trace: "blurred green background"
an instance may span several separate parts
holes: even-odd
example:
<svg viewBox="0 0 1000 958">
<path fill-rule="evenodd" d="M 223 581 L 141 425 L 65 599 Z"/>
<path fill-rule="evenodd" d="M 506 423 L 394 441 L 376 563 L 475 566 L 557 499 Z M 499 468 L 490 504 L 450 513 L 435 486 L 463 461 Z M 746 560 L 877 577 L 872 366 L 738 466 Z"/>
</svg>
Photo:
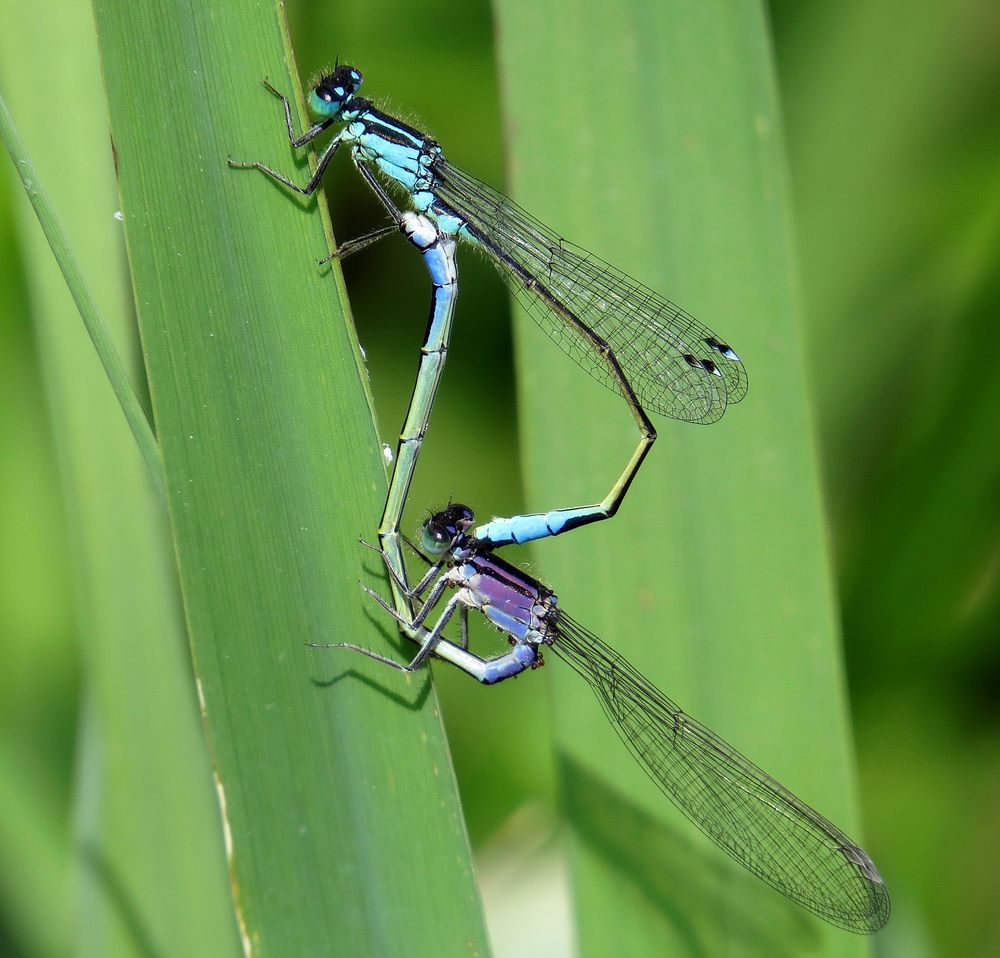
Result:
<svg viewBox="0 0 1000 958">
<path fill-rule="evenodd" d="M 822 465 L 859 762 L 864 835 L 893 893 L 894 919 L 874 947 L 884 955 L 990 955 L 1000 953 L 996 860 L 1000 842 L 1000 462 L 1000 375 L 992 371 L 993 334 L 1000 305 L 1000 123 L 1000 11 L 986 0 L 793 3 L 775 0 L 770 9 L 790 165 L 807 327 L 807 361 L 822 449 Z M 8 174 L 0 188 L 0 870 L 0 954 L 35 954 L 11 870 L 39 862 L 34 882 L 58 873 L 68 852 L 74 755 L 79 742 L 78 655 L 68 538 L 32 332 L 32 306 L 12 203 L 18 187 Z M 340 58 L 363 67 L 369 94 L 436 137 L 456 162 L 492 184 L 505 181 L 491 8 L 452 0 L 326 4 L 297 0 L 287 4 L 296 54 L 304 77 Z M 461 309 L 448 371 L 410 503 L 422 507 L 454 492 L 469 500 L 521 507 L 512 358 L 508 305 L 490 266 L 473 256 L 463 257 Z M 541 735 L 518 754 L 505 747 L 513 708 L 536 729 L 549 721 L 544 698 L 527 683 L 517 683 L 501 701 L 449 669 L 436 672 L 465 807 L 487 894 L 510 860 L 499 852 L 514 824 L 544 847 L 552 816 L 553 774 Z M 387 443 L 392 443 L 409 394 L 422 325 L 406 320 L 427 296 L 420 265 L 403 244 L 386 242 L 348 261 L 345 273 Z M 327 180 L 338 238 L 355 237 L 381 216 L 347 162 L 334 164 Z M 469 371 L 487 353 L 496 372 L 489 390 L 468 391 Z"/>
</svg>

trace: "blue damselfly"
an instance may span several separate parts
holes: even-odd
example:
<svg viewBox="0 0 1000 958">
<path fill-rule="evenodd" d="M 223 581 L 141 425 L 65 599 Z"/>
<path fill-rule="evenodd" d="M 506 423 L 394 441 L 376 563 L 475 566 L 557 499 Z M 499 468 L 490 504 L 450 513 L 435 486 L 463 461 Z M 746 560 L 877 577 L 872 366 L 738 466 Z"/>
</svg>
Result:
<svg viewBox="0 0 1000 958">
<path fill-rule="evenodd" d="M 644 407 L 668 417 L 699 423 L 716 422 L 729 404 L 740 401 L 747 392 L 747 376 L 739 357 L 730 345 L 676 305 L 544 226 L 506 197 L 452 165 L 433 139 L 356 95 L 363 79 L 358 69 L 340 65 L 314 85 L 307 100 L 316 122 L 297 135 L 288 99 L 268 83 L 264 85 L 283 102 L 288 137 L 293 148 L 304 147 L 334 124 L 345 124 L 324 149 L 308 182 L 302 187 L 263 163 L 230 163 L 234 166 L 258 169 L 294 191 L 308 195 L 317 189 L 327 166 L 340 147 L 348 146 L 357 168 L 398 226 L 403 216 L 379 177 L 384 177 L 391 188 L 402 188 L 415 210 L 429 218 L 443 236 L 465 240 L 485 252 L 496 265 L 519 300 L 553 341 L 593 376 L 625 399 L 641 433 L 638 445 L 618 480 L 600 503 L 494 520 L 485 536 L 495 545 L 544 538 L 614 515 L 657 435 Z M 435 390 L 417 383 L 413 401 L 423 407 L 407 415 L 426 423 Z M 454 309 L 454 294 L 441 314 Z M 392 230 L 374 232 L 373 239 Z M 451 325 L 439 320 L 436 329 Z"/>
</svg>

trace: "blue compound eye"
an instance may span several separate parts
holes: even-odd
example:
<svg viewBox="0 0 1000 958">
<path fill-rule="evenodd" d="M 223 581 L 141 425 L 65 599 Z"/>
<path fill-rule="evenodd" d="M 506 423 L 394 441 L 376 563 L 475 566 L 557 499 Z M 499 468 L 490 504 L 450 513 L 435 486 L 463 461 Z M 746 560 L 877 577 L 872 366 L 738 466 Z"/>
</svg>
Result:
<svg viewBox="0 0 1000 958">
<path fill-rule="evenodd" d="M 316 117 L 331 118 L 335 117 L 350 103 L 362 83 L 362 74 L 354 68 L 347 66 L 339 66 L 333 72 L 322 77 L 309 93 L 309 108 Z"/>
<path fill-rule="evenodd" d="M 334 117 L 338 115 L 345 105 L 346 91 L 342 85 L 329 86 L 322 82 L 309 93 L 309 108 L 314 115 L 321 118 Z"/>
</svg>

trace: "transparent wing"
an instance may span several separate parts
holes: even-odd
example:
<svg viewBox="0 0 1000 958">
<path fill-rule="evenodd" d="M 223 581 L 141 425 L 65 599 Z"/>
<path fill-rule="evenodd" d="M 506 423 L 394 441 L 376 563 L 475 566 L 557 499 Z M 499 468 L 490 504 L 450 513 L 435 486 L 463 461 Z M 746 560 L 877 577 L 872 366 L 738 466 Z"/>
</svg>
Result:
<svg viewBox="0 0 1000 958">
<path fill-rule="evenodd" d="M 592 686 L 617 733 L 650 777 L 687 817 L 732 858 L 792 900 L 835 925 L 859 933 L 874 933 L 886 923 L 890 909 L 889 895 L 874 862 L 848 836 L 704 726 L 692 719 L 641 675 L 624 658 L 559 609 L 556 615 L 552 651 L 576 670 Z"/>
<path fill-rule="evenodd" d="M 561 238 L 506 197 L 440 158 L 433 165 L 435 196 L 465 222 L 467 237 L 489 253 L 520 302 L 550 337 L 584 369 L 615 392 L 622 390 L 591 342 L 578 331 L 579 322 L 591 329 L 610 345 L 642 406 L 668 417 L 707 424 L 720 418 L 728 404 L 740 401 L 747 393 L 747 373 L 734 349 L 688 313 L 595 256 Z"/>
</svg>

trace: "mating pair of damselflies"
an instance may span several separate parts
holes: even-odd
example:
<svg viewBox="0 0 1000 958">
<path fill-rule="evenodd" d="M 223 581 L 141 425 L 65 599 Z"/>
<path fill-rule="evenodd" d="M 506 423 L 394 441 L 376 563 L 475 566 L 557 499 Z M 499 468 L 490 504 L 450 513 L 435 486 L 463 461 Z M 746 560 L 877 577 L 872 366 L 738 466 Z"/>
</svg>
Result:
<svg viewBox="0 0 1000 958">
<path fill-rule="evenodd" d="M 617 653 L 560 609 L 553 591 L 494 553 L 503 546 L 559 534 L 615 514 L 657 435 L 643 407 L 682 420 L 710 423 L 746 394 L 747 376 L 734 349 L 684 311 L 542 225 L 508 199 L 447 162 L 438 143 L 356 95 L 362 79 L 357 69 L 341 65 L 312 88 L 308 104 L 317 121 L 298 136 L 287 98 L 266 84 L 283 101 L 289 141 L 298 149 L 337 123 L 345 124 L 321 153 L 314 173 L 303 187 L 261 163 L 233 163 L 256 168 L 299 193 L 313 194 L 337 149 L 348 147 L 357 168 L 393 219 L 393 225 L 340 248 L 339 257 L 398 227 L 421 253 L 432 280 L 434 295 L 415 388 L 402 434 L 378 537 L 394 595 L 393 605 L 371 592 L 420 649 L 406 666 L 352 643 L 337 643 L 404 672 L 421 667 L 434 654 L 489 685 L 540 665 L 544 649 L 567 662 L 591 685 L 620 737 L 650 777 L 693 823 L 735 860 L 793 900 L 841 928 L 873 933 L 887 921 L 890 900 L 878 871 L 868 855 L 845 834 L 669 700 Z M 456 238 L 485 250 L 531 315 L 568 355 L 624 398 L 640 430 L 639 444 L 610 493 L 598 504 L 498 519 L 476 527 L 470 509 L 455 503 L 428 519 L 418 553 L 431 568 L 411 589 L 400 545 L 399 523 L 445 361 L 457 293 Z M 508 636 L 512 648 L 505 655 L 483 658 L 468 650 L 467 610 L 474 609 Z M 405 192 L 413 211 L 399 210 L 381 179 Z M 458 614 L 459 642 L 444 638 L 444 628 Z M 440 607 L 436 621 L 428 627 L 432 612 Z"/>
</svg>

